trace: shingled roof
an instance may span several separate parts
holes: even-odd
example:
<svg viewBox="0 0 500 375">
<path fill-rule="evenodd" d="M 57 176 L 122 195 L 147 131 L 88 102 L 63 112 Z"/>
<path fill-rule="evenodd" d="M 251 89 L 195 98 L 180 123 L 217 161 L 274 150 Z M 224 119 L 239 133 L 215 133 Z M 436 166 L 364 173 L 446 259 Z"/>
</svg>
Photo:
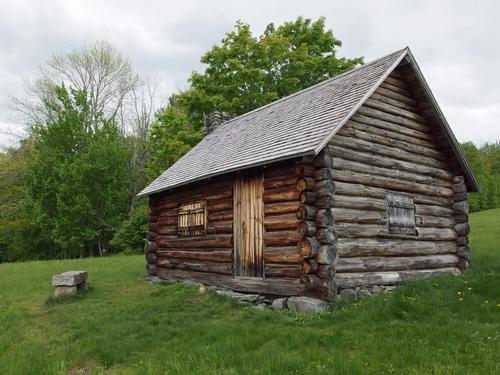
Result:
<svg viewBox="0 0 500 375">
<path fill-rule="evenodd" d="M 405 48 L 281 99 L 225 122 L 202 140 L 192 149 L 142 191 L 139 196 L 147 195 L 226 173 L 305 155 L 318 154 L 337 132 L 405 57 L 420 74 L 424 87 L 428 88 L 409 49 Z M 457 142 L 437 105 L 433 99 L 433 104 L 444 121 L 444 127 L 452 142 L 452 147 L 457 154 L 461 165 L 470 179 L 479 186 L 460 150 Z"/>
</svg>

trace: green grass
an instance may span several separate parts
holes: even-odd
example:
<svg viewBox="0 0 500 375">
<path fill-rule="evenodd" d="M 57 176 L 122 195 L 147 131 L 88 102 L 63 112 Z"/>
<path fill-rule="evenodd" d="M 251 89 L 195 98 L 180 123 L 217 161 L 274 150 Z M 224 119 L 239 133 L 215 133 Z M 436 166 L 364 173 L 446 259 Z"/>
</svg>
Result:
<svg viewBox="0 0 500 375">
<path fill-rule="evenodd" d="M 302 315 L 290 312 L 259 311 L 208 292 L 204 294 L 179 284 L 153 285 L 143 280 L 143 258 L 139 256 L 120 256 L 80 260 L 33 262 L 0 265 L 0 374 L 67 374 L 71 369 L 90 368 L 92 374 L 365 374 L 500 374 L 500 244 L 500 209 L 471 215 L 472 233 L 472 269 L 465 275 L 410 283 L 390 294 L 385 294 L 354 304 L 338 306 L 335 311 L 314 315 Z M 91 288 L 89 293 L 58 301 L 49 300 L 51 275 L 70 269 L 85 269 L 89 271 Z"/>
</svg>

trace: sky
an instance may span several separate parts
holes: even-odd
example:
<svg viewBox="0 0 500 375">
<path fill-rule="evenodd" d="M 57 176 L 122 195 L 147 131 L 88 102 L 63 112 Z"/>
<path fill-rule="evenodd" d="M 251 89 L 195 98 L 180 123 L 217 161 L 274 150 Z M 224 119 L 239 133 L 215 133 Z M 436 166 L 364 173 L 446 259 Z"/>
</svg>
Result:
<svg viewBox="0 0 500 375">
<path fill-rule="evenodd" d="M 478 144 L 500 140 L 500 43 L 497 38 L 500 1 L 411 1 L 391 0 L 365 1 L 309 0 L 263 1 L 213 0 L 209 1 L 185 0 L 181 1 L 77 0 L 0 0 L 0 146 L 14 145 L 23 133 L 23 126 L 17 113 L 12 110 L 11 102 L 13 97 L 23 98 L 26 82 L 33 81 L 40 75 L 39 68 L 54 54 L 63 53 L 98 40 L 107 40 L 131 61 L 134 68 L 141 76 L 159 83 L 161 97 L 167 98 L 169 94 L 188 88 L 187 78 L 193 70 L 202 71 L 203 67 L 199 60 L 200 56 L 223 38 L 225 33 L 231 30 L 238 19 L 251 25 L 254 34 L 259 35 L 269 23 L 279 24 L 303 16 L 314 20 L 322 16 L 326 17 L 326 24 L 343 43 L 337 56 L 355 57 L 362 56 L 368 61 L 407 46 L 411 49 L 459 142 L 472 141 Z"/>
</svg>

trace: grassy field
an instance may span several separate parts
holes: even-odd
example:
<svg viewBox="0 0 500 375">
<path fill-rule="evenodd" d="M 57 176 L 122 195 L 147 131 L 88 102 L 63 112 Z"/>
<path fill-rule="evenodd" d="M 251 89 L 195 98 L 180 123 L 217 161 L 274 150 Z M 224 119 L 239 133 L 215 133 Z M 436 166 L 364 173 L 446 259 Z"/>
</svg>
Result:
<svg viewBox="0 0 500 375">
<path fill-rule="evenodd" d="M 315 315 L 302 315 L 290 312 L 259 311 L 208 292 L 204 294 L 179 284 L 167 285 L 153 285 L 143 280 L 143 258 L 139 256 L 121 256 L 80 260 L 33 262 L 0 265 L 0 374 L 66 374 L 75 369 L 90 368 L 92 374 L 386 374 L 500 374 L 500 210 L 492 210 L 472 215 L 472 269 L 462 277 L 448 277 L 407 284 L 391 294 L 385 294 L 354 304 L 338 306 L 334 311 Z M 89 271 L 92 289 L 89 293 L 55 303 L 49 299 L 51 275 L 70 269 L 85 269 Z"/>
</svg>

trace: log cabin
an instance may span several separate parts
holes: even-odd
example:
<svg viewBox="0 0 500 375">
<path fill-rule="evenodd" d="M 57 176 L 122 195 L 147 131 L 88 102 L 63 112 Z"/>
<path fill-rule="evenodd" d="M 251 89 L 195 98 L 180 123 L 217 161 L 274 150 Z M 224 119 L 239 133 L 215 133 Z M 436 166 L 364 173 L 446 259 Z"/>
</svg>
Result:
<svg viewBox="0 0 500 375">
<path fill-rule="evenodd" d="M 190 280 L 243 292 L 282 296 L 302 295 L 331 300 L 343 289 L 354 289 L 397 285 L 409 279 L 464 272 L 469 265 L 467 192 L 478 192 L 480 187 L 428 85 L 410 50 L 405 48 L 235 118 L 219 111 L 208 116 L 206 135 L 203 140 L 142 191 L 139 196 L 149 196 L 149 230 L 145 249 L 148 274 L 175 280 Z"/>
</svg>

